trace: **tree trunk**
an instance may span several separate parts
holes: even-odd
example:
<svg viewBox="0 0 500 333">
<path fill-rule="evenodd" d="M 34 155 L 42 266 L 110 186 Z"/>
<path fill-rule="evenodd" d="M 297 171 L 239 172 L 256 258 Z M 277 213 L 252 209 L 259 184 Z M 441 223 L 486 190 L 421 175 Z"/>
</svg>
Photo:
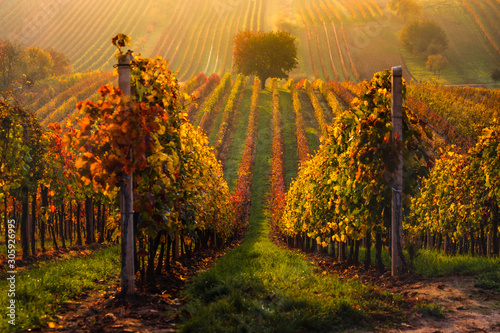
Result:
<svg viewBox="0 0 500 333">
<path fill-rule="evenodd" d="M 317 242 L 315 238 L 313 237 L 309 238 L 311 239 L 310 245 L 311 244 L 310 248 L 310 252 L 313 253 L 317 251 Z"/>
<path fill-rule="evenodd" d="M 90 244 L 95 243 L 93 226 L 94 226 L 93 200 L 91 196 L 87 196 L 85 203 L 86 226 L 87 235 L 86 240 L 86 244 Z"/>
<path fill-rule="evenodd" d="M 30 235 L 31 245 L 31 252 L 33 256 L 36 256 L 36 244 L 35 235 L 36 215 L 36 211 L 37 207 L 36 206 L 37 190 L 35 190 L 35 191 L 32 198 L 31 212 L 31 231 Z"/>
<path fill-rule="evenodd" d="M 27 186 L 23 186 L 21 191 L 22 195 L 22 205 L 21 228 L 21 234 L 22 252 L 23 250 L 22 259 L 24 260 L 28 258 L 30 254 L 29 243 L 28 227 L 29 209 L 29 194 Z"/>
<path fill-rule="evenodd" d="M 70 246 L 73 246 L 73 224 L 74 226 L 73 219 L 73 208 L 72 201 L 70 201 L 69 204 L 69 230 L 68 237 L 69 235 Z"/>
<path fill-rule="evenodd" d="M 53 215 L 52 217 L 51 215 L 50 219 L 52 223 L 48 223 L 50 224 L 50 228 L 53 240 L 54 249 L 57 251 L 59 250 L 57 242 L 55 228 L 55 223 Z"/>
<path fill-rule="evenodd" d="M 500 217 L 498 204 L 495 204 L 493 208 L 493 219 L 492 238 L 493 248 L 492 250 L 494 255 L 499 255 L 499 247 L 498 226 Z"/>
<path fill-rule="evenodd" d="M 77 202 L 76 215 L 76 219 L 77 237 L 77 245 L 82 245 L 81 223 L 81 202 L 79 201 Z"/>
<path fill-rule="evenodd" d="M 347 244 L 349 244 L 349 252 L 347 262 L 350 265 L 354 264 L 353 263 L 354 245 L 354 239 L 348 239 Z"/>
<path fill-rule="evenodd" d="M 102 210 L 101 215 L 100 221 L 101 221 L 100 225 L 99 234 L 99 238 L 98 242 L 102 244 L 104 242 L 105 224 L 105 214 L 106 208 L 104 204 L 101 204 L 102 208 L 100 209 Z"/>
<path fill-rule="evenodd" d="M 164 237 L 164 241 L 160 243 L 160 252 L 158 261 L 155 274 L 158 275 L 160 275 L 162 269 L 165 251 L 166 240 L 165 232 L 161 232 L 161 236 L 162 234 Z"/>
<path fill-rule="evenodd" d="M 66 249 L 65 238 L 66 229 L 64 228 L 65 226 L 65 209 L 64 200 L 63 203 L 62 202 L 59 216 L 60 214 L 60 225 L 60 233 L 62 245 L 63 250 L 64 249 Z"/>
<path fill-rule="evenodd" d="M 427 250 L 431 250 L 433 246 L 433 237 L 430 231 L 430 229 L 427 229 Z"/>
<path fill-rule="evenodd" d="M 335 243 L 335 241 L 331 240 L 330 242 L 330 255 L 333 259 L 334 258 L 333 260 L 335 260 L 336 256 Z M 329 238 L 331 239 L 331 237 Z"/>
<path fill-rule="evenodd" d="M 360 240 L 356 240 L 354 243 L 354 255 L 353 262 L 357 267 L 359 264 L 359 249 L 361 241 Z"/>
<path fill-rule="evenodd" d="M 449 238 L 450 237 L 446 236 L 444 238 L 444 251 L 443 251 L 445 255 L 448 255 L 450 251 L 449 248 Z"/>
<path fill-rule="evenodd" d="M 46 252 L 45 245 L 45 236 L 46 222 L 44 218 L 42 218 L 40 222 L 40 233 L 41 249 L 44 254 Z M 42 185 L 41 190 L 41 194 L 42 206 L 45 210 L 45 214 L 47 214 L 48 206 L 48 188 Z"/>
<path fill-rule="evenodd" d="M 266 81 L 268 78 L 269 77 L 262 78 L 262 80 L 259 76 L 259 79 L 261 79 L 261 84 L 261 90 L 265 90 L 266 88 Z"/>
<path fill-rule="evenodd" d="M 173 249 L 172 251 L 173 255 L 174 260 L 175 259 L 179 258 L 179 232 L 177 229 L 175 232 L 175 235 L 173 243 Z"/>
<path fill-rule="evenodd" d="M 167 244 L 166 248 L 167 252 L 165 257 L 165 261 L 164 265 L 166 270 L 169 271 L 171 267 L 170 265 L 170 261 L 172 244 L 173 243 L 171 238 L 170 235 L 167 235 Z"/>
<path fill-rule="evenodd" d="M 147 287 L 149 291 L 155 291 L 156 289 L 155 271 L 155 267 L 154 263 L 157 251 L 161 238 L 161 233 L 158 233 L 155 238 L 148 237 L 149 239 L 149 248 L 147 268 L 146 275 L 146 279 Z"/>
<path fill-rule="evenodd" d="M 481 222 L 480 227 L 480 237 L 481 253 L 484 257 L 486 254 L 486 240 L 484 232 L 484 226 Z"/>
<path fill-rule="evenodd" d="M 364 266 L 367 271 L 371 264 L 371 232 L 369 231 L 367 231 L 365 238 L 365 253 Z"/>
<path fill-rule="evenodd" d="M 470 252 L 473 257 L 475 254 L 475 237 L 473 232 L 471 230 L 470 235 Z"/>
<path fill-rule="evenodd" d="M 489 258 L 491 258 L 492 242 L 491 232 L 490 234 L 488 231 L 487 238 L 486 255 Z"/>
<path fill-rule="evenodd" d="M 376 252 L 375 257 L 377 270 L 381 273 L 385 271 L 385 268 L 382 259 L 382 249 L 383 245 L 382 236 L 380 232 L 376 232 L 376 241 L 375 248 Z"/>
<path fill-rule="evenodd" d="M 341 241 L 342 242 L 338 242 L 338 261 L 340 262 L 344 262 L 346 259 L 346 243 Z"/>
</svg>

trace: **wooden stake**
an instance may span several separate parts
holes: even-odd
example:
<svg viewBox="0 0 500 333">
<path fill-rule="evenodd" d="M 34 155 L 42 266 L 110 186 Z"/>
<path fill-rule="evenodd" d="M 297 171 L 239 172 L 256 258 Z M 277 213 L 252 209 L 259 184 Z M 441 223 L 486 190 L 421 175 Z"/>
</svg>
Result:
<svg viewBox="0 0 500 333">
<path fill-rule="evenodd" d="M 404 273 L 403 269 L 402 246 L 402 224 L 403 212 L 402 208 L 403 180 L 403 146 L 398 144 L 396 163 L 397 163 L 394 174 L 394 182 L 392 190 L 392 234 L 391 238 L 392 264 L 391 268 L 392 276 L 398 276 Z M 402 99 L 402 66 L 392 67 L 392 94 L 391 111 L 393 127 L 393 141 L 401 143 L 403 138 Z"/>
<path fill-rule="evenodd" d="M 122 295 L 130 295 L 135 293 L 134 249 L 135 245 L 133 223 L 133 175 L 129 174 L 122 180 L 120 188 L 120 201 L 121 223 L 121 252 L 122 250 L 121 261 L 122 265 L 121 278 Z M 119 87 L 123 93 L 130 96 L 131 92 L 130 61 L 130 55 L 126 54 L 119 57 L 118 61 Z"/>
</svg>

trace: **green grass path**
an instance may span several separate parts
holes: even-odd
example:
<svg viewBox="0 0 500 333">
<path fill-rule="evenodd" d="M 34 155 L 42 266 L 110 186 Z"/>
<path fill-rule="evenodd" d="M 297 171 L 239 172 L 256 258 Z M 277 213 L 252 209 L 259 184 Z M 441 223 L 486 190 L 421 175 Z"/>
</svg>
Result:
<svg viewBox="0 0 500 333">
<path fill-rule="evenodd" d="M 380 293 L 357 282 L 344 282 L 335 277 L 321 274 L 300 254 L 279 248 L 270 241 L 268 218 L 266 210 L 266 195 L 269 190 L 269 179 L 272 148 L 271 113 L 271 97 L 268 91 L 263 91 L 260 96 L 259 130 L 252 188 L 252 202 L 249 229 L 241 245 L 230 251 L 211 268 L 196 277 L 186 291 L 188 303 L 185 309 L 191 314 L 186 316 L 182 329 L 185 332 L 327 332 L 336 331 L 353 326 L 364 326 L 373 314 L 383 312 L 388 318 L 395 315 L 393 307 L 395 301 L 392 295 Z"/>
</svg>

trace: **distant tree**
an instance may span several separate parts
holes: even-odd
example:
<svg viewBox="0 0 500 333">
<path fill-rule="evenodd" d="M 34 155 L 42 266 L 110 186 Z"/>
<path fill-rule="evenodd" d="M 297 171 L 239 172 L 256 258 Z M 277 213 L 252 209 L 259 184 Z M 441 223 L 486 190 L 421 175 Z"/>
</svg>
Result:
<svg viewBox="0 0 500 333">
<path fill-rule="evenodd" d="M 25 60 L 23 73 L 25 74 L 25 84 L 31 85 L 37 81 L 44 79 L 52 75 L 53 71 L 54 64 L 51 56 L 49 52 L 43 50 L 38 47 L 31 47 L 26 50 L 25 55 Z"/>
<path fill-rule="evenodd" d="M 404 26 L 399 36 L 399 39 L 403 47 L 409 52 L 413 54 L 426 57 L 433 54 L 440 54 L 448 47 L 448 39 L 443 29 L 439 25 L 438 23 L 432 20 L 424 19 L 422 20 L 415 20 Z"/>
<path fill-rule="evenodd" d="M 233 51 L 234 65 L 237 71 L 247 75 L 255 75 L 259 77 L 262 83 L 262 88 L 265 89 L 265 83 L 266 79 L 271 77 L 284 78 L 288 78 L 288 72 L 298 65 L 297 56 L 297 48 L 295 44 L 295 38 L 288 32 L 282 31 L 263 33 L 265 32 L 243 31 L 236 34 L 233 41 L 234 47 Z"/>
<path fill-rule="evenodd" d="M 22 85 L 30 85 L 49 76 L 66 74 L 72 71 L 71 65 L 69 60 L 63 53 L 53 49 L 42 49 L 38 47 L 32 47 L 26 48 L 21 46 L 18 42 L 13 41 L 7 40 L 0 40 L 0 91 L 10 89 Z"/>
<path fill-rule="evenodd" d="M 440 71 L 447 67 L 447 63 L 448 65 L 447 59 L 440 54 L 435 54 L 437 55 L 429 55 L 426 64 L 426 68 L 432 71 L 433 71 L 435 75 L 437 73 L 439 78 Z"/>
<path fill-rule="evenodd" d="M 491 75 L 491 79 L 495 82 L 495 86 L 498 80 L 499 82 L 500 78 L 500 68 L 496 68 L 495 71 L 494 69 Z"/>
<path fill-rule="evenodd" d="M 387 6 L 396 16 L 400 17 L 405 21 L 413 17 L 418 16 L 422 14 L 422 10 L 421 5 L 414 0 L 390 0 Z"/>
<path fill-rule="evenodd" d="M 23 49 L 19 43 L 7 40 L 0 40 L 0 90 L 4 90 L 8 89 L 18 76 L 18 67 L 22 60 L 22 53 Z"/>
<path fill-rule="evenodd" d="M 50 55 L 53 63 L 52 74 L 56 76 L 66 74 L 72 71 L 72 69 L 70 61 L 66 56 L 66 55 L 59 51 L 50 48 L 46 50 Z"/>
</svg>

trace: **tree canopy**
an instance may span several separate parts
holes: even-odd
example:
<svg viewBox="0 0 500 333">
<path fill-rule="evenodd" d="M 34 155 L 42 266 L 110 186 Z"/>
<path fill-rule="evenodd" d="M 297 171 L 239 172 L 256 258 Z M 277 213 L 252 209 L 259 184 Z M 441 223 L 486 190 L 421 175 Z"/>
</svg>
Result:
<svg viewBox="0 0 500 333">
<path fill-rule="evenodd" d="M 259 77 L 262 83 L 262 88 L 265 88 L 265 83 L 266 79 L 271 77 L 282 78 L 287 78 L 290 71 L 298 65 L 297 56 L 297 48 L 295 44 L 295 38 L 289 33 L 284 31 L 266 32 L 243 31 L 236 34 L 233 41 L 234 47 L 233 51 L 234 65 L 237 71 L 247 75 L 255 75 Z"/>
<path fill-rule="evenodd" d="M 415 20 L 404 26 L 400 34 L 399 39 L 403 47 L 409 52 L 413 54 L 426 57 L 433 54 L 440 54 L 448 47 L 448 39 L 443 29 L 439 25 L 438 23 L 432 20 L 423 19 L 421 20 Z"/>
<path fill-rule="evenodd" d="M 429 55 L 426 64 L 426 68 L 434 72 L 434 74 L 438 74 L 439 76 L 440 71 L 444 69 L 447 65 L 448 63 L 445 57 L 444 58 L 441 54 L 437 54 L 435 55 Z"/>
<path fill-rule="evenodd" d="M 5 40 L 0 40 L 0 91 L 27 85 L 31 85 L 52 75 L 60 75 L 68 73 L 72 71 L 69 59 L 62 53 L 53 49 L 44 49 L 37 47 L 24 47 L 16 41 Z"/>
<path fill-rule="evenodd" d="M 395 15 L 401 18 L 406 21 L 406 20 L 419 15 L 422 13 L 422 9 L 420 4 L 419 4 L 414 0 L 390 0 L 387 6 L 392 11 L 393 11 Z"/>
</svg>

